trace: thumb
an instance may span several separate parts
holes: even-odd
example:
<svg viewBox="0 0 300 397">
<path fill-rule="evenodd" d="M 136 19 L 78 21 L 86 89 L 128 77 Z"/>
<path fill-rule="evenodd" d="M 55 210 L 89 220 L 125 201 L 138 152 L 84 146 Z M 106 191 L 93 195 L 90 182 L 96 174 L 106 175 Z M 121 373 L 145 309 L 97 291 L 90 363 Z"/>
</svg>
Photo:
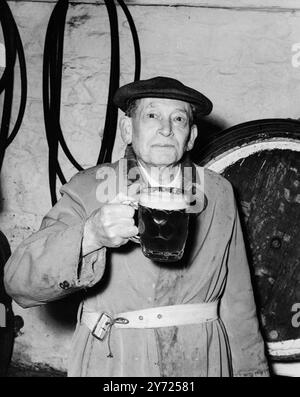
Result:
<svg viewBox="0 0 300 397">
<path fill-rule="evenodd" d="M 122 204 L 129 205 L 136 209 L 138 208 L 138 202 L 134 197 L 130 196 L 127 195 L 122 192 L 121 192 L 117 194 L 117 195 L 114 199 L 109 202 L 113 204 L 119 203 Z"/>
</svg>

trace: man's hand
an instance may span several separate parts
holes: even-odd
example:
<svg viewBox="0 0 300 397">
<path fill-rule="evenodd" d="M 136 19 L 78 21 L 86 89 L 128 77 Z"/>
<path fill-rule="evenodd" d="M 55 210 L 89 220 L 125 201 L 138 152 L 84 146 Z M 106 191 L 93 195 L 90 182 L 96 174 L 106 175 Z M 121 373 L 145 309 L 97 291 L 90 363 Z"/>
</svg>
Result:
<svg viewBox="0 0 300 397">
<path fill-rule="evenodd" d="M 129 205 L 117 203 L 108 203 L 93 212 L 87 220 L 84 229 L 84 233 L 82 245 L 82 252 L 83 256 L 97 249 L 104 247 L 119 247 L 127 243 L 130 237 L 132 237 L 138 234 L 138 229 L 134 224 L 134 209 Z"/>
</svg>

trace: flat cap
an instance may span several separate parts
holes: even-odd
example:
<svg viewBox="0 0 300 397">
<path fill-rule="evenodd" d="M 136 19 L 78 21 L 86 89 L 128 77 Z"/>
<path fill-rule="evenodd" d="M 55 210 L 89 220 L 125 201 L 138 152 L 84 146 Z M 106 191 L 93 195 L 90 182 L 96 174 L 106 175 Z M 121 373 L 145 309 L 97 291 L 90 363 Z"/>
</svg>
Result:
<svg viewBox="0 0 300 397">
<path fill-rule="evenodd" d="M 126 112 L 127 109 L 130 102 L 135 99 L 150 97 L 151 98 L 165 98 L 179 100 L 193 104 L 196 108 L 196 114 L 199 116 L 204 116 L 209 114 L 212 110 L 212 102 L 205 96 L 196 90 L 184 85 L 178 80 L 168 77 L 160 76 L 145 80 L 139 80 L 125 85 L 119 88 L 116 92 L 113 99 L 115 105 L 119 107 L 122 111 Z"/>
</svg>

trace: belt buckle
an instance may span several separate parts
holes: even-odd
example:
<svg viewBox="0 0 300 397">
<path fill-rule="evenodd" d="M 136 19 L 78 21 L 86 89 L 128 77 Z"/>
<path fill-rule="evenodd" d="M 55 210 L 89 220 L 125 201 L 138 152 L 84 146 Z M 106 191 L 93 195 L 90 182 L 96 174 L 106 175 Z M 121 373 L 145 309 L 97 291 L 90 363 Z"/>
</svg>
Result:
<svg viewBox="0 0 300 397">
<path fill-rule="evenodd" d="M 112 319 L 111 318 L 107 313 L 103 312 L 99 317 L 93 329 L 92 334 L 95 337 L 101 341 L 104 340 L 104 339 L 107 334 L 112 323 Z"/>
</svg>

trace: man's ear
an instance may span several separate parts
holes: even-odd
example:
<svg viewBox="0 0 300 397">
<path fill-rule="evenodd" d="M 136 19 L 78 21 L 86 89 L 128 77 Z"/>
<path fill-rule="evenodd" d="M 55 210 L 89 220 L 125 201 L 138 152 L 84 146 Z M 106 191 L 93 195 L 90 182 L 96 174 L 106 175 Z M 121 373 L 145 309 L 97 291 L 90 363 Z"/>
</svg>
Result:
<svg viewBox="0 0 300 397">
<path fill-rule="evenodd" d="M 122 115 L 119 122 L 119 127 L 121 132 L 121 136 L 125 144 L 131 144 L 132 140 L 132 118 L 125 115 Z"/>
<path fill-rule="evenodd" d="M 186 150 L 189 151 L 193 148 L 195 140 L 197 137 L 198 133 L 198 129 L 196 125 L 194 123 L 191 127 L 190 136 L 188 141 L 186 145 Z"/>
</svg>

